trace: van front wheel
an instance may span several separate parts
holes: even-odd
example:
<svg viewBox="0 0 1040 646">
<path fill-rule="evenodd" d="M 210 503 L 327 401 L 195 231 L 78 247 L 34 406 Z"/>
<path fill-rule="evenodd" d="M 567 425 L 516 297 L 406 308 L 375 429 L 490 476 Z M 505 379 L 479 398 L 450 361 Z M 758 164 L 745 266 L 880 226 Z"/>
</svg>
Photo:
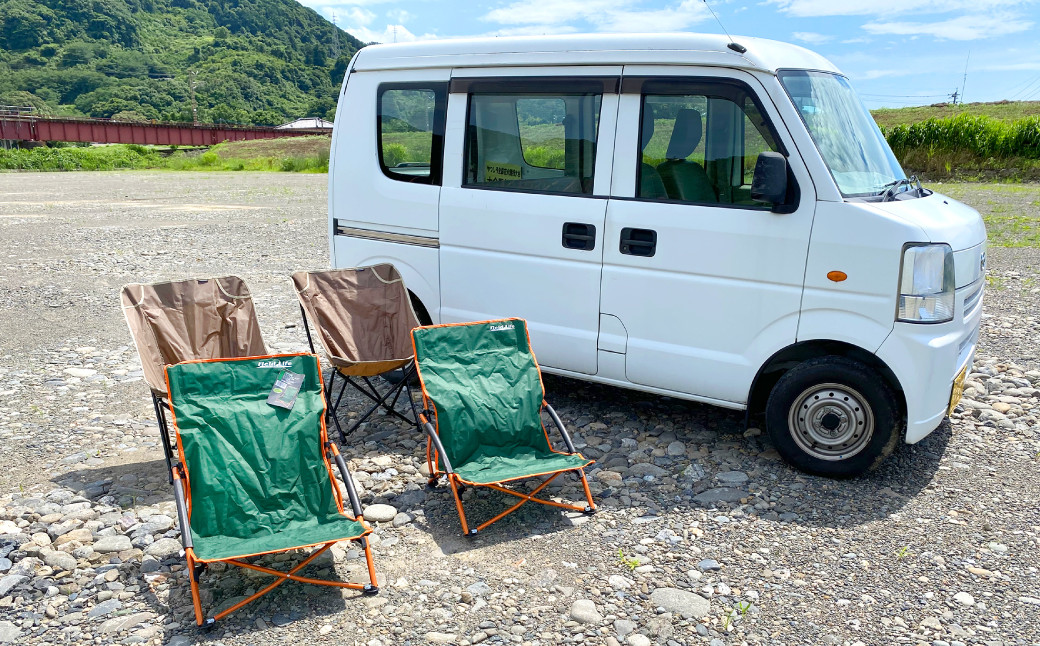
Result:
<svg viewBox="0 0 1040 646">
<path fill-rule="evenodd" d="M 779 453 L 788 463 L 805 472 L 823 476 L 841 478 L 858 476 L 876 465 L 893 451 L 902 433 L 902 420 L 891 391 L 878 374 L 861 363 L 841 357 L 823 357 L 807 361 L 785 373 L 773 388 L 766 405 L 766 422 L 767 430 Z"/>
</svg>

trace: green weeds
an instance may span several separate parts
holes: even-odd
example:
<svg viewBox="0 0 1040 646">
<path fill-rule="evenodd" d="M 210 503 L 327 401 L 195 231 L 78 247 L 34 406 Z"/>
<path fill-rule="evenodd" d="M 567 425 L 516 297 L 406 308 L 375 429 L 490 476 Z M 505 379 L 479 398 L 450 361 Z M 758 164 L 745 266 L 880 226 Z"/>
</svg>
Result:
<svg viewBox="0 0 1040 646">
<path fill-rule="evenodd" d="M 45 171 L 103 170 L 136 170 L 140 169 L 226 171 L 265 171 L 323 173 L 328 171 L 329 155 L 327 149 L 311 155 L 264 155 L 244 157 L 224 156 L 224 143 L 204 152 L 176 150 L 165 156 L 155 149 L 132 144 L 88 147 L 41 147 L 30 149 L 0 150 L 0 170 Z"/>
<path fill-rule="evenodd" d="M 625 555 L 624 550 L 619 548 L 618 555 L 619 564 L 628 567 L 631 571 L 638 567 L 640 562 L 638 558 L 630 556 Z"/>
</svg>

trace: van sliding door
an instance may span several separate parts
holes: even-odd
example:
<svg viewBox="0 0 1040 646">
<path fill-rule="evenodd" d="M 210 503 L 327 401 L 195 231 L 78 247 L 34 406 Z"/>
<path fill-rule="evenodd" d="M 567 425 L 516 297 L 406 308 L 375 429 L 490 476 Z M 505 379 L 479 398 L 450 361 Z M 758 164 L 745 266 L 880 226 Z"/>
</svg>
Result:
<svg viewBox="0 0 1040 646">
<path fill-rule="evenodd" d="M 595 375 L 605 210 L 609 187 L 620 68 L 554 68 L 551 76 L 531 76 L 531 70 L 486 70 L 455 70 L 450 85 L 445 150 L 444 184 L 440 196 L 440 321 L 457 322 L 518 316 L 528 320 L 532 346 L 544 367 Z"/>
</svg>

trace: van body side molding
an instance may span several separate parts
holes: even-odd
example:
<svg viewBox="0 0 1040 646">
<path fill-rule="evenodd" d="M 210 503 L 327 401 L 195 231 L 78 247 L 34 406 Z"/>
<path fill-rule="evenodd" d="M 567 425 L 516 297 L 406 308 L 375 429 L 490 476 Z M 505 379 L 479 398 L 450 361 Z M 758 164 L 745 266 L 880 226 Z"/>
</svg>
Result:
<svg viewBox="0 0 1040 646">
<path fill-rule="evenodd" d="M 439 239 L 435 237 L 429 237 L 395 233 L 375 231 L 355 228 L 342 225 L 336 219 L 334 229 L 335 235 L 370 240 L 432 248 L 439 248 Z"/>
</svg>

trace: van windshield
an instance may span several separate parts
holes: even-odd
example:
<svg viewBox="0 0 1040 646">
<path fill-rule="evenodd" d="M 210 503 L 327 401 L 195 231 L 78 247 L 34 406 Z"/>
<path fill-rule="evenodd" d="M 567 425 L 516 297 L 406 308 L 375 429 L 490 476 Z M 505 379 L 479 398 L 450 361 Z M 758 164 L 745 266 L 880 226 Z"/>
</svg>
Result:
<svg viewBox="0 0 1040 646">
<path fill-rule="evenodd" d="M 859 100 L 845 77 L 831 73 L 797 70 L 780 70 L 778 77 L 798 110 L 843 196 L 848 197 L 870 197 L 879 196 L 906 176 L 873 118 Z"/>
</svg>

